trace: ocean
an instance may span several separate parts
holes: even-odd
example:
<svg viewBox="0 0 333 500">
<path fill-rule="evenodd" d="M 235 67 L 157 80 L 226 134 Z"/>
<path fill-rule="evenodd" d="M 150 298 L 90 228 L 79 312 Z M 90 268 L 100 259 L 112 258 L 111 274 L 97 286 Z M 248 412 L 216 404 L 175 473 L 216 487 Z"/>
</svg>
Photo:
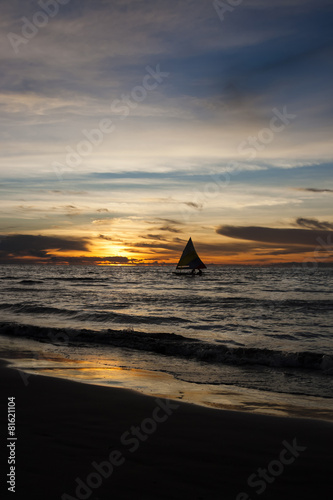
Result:
<svg viewBox="0 0 333 500">
<path fill-rule="evenodd" d="M 175 277 L 170 266 L 135 267 L 125 266 L 72 266 L 4 265 L 0 267 L 0 356 L 14 363 L 16 367 L 29 373 L 39 373 L 92 383 L 130 388 L 149 394 L 175 398 L 208 406 L 267 413 L 330 418 L 333 406 L 333 338 L 332 334 L 333 314 L 333 268 L 283 267 L 210 266 L 203 276 Z M 22 374 L 22 383 L 28 384 L 28 380 Z"/>
</svg>

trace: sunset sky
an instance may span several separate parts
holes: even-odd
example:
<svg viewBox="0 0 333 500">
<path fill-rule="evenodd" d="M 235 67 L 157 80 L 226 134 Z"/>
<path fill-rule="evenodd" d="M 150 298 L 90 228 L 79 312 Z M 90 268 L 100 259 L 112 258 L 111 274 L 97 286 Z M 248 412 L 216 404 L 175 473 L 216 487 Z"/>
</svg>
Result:
<svg viewBox="0 0 333 500">
<path fill-rule="evenodd" d="M 1 220 L 0 263 L 173 263 L 177 261 L 190 235 L 204 263 L 265 264 L 275 262 L 332 261 L 333 223 L 332 137 L 333 7 L 331 0 L 252 0 L 221 2 L 206 0 L 40 0 L 0 1 L 1 49 L 1 116 L 0 129 L 1 155 Z"/>
</svg>

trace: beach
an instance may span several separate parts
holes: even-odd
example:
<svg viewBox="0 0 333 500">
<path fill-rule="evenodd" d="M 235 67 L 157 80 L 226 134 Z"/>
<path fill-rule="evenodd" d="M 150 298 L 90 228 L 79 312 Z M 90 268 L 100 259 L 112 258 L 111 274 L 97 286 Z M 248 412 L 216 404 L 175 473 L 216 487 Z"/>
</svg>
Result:
<svg viewBox="0 0 333 500">
<path fill-rule="evenodd" d="M 276 499 L 313 499 L 326 492 L 332 491 L 332 463 L 333 427 L 331 423 L 319 420 L 284 418 L 221 410 L 216 410 L 172 400 L 145 396 L 134 391 L 93 385 L 37 375 L 29 375 L 28 381 L 23 373 L 1 362 L 1 406 L 3 471 L 9 468 L 7 460 L 10 448 L 4 445 L 7 429 L 7 398 L 15 398 L 16 421 L 15 426 L 16 440 L 7 440 L 14 446 L 15 460 L 15 498 L 54 499 L 160 499 L 229 499 L 246 500 L 259 498 Z M 5 499 L 12 494 L 5 488 Z M 4 474 L 2 473 L 2 490 L 4 487 Z"/>
</svg>

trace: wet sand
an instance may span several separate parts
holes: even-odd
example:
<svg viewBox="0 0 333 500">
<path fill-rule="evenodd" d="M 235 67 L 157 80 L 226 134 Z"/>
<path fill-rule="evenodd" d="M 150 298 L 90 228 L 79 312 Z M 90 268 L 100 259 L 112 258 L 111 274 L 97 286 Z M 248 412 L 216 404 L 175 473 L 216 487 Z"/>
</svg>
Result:
<svg viewBox="0 0 333 500">
<path fill-rule="evenodd" d="M 96 386 L 49 377 L 30 375 L 27 379 L 23 373 L 1 363 L 1 402 L 1 498 L 28 498 L 54 500 L 92 499 L 96 500 L 127 499 L 151 500 L 168 499 L 233 499 L 238 500 L 261 499 L 315 499 L 333 491 L 332 470 L 333 428 L 332 423 L 316 420 L 275 417 L 240 412 L 210 409 L 191 404 L 145 396 L 130 390 Z M 7 439 L 7 397 L 15 397 L 16 423 L 16 440 Z M 15 455 L 15 495 L 8 491 L 6 483 L 10 465 L 7 461 L 11 448 Z M 5 439 L 12 447 L 6 446 Z"/>
</svg>

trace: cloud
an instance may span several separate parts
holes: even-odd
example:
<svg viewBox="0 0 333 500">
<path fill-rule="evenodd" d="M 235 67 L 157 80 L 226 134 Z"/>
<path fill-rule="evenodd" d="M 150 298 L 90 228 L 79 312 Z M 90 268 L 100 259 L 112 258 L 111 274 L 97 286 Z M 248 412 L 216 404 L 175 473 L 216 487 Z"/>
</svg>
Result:
<svg viewBox="0 0 333 500">
<path fill-rule="evenodd" d="M 73 205 L 67 205 L 62 208 L 64 208 L 66 212 L 66 216 L 71 217 L 77 216 L 81 214 L 82 212 L 83 211 L 79 208 Z M 57 210 L 57 208 L 54 209 Z"/>
<path fill-rule="evenodd" d="M 149 234 L 145 235 L 140 235 L 141 238 L 145 239 L 149 239 L 161 241 L 166 241 L 164 237 L 164 236 L 157 234 Z"/>
<path fill-rule="evenodd" d="M 51 213 L 62 213 L 68 217 L 72 217 L 80 215 L 82 213 L 83 209 L 70 204 L 69 205 L 51 206 L 47 208 L 35 205 L 21 205 L 15 206 L 15 211 L 20 212 L 26 216 L 30 216 L 32 214 L 43 213 L 45 217 L 49 217 Z"/>
<path fill-rule="evenodd" d="M 165 225 L 160 227 L 159 226 L 158 230 L 163 231 L 165 231 L 175 233 L 181 233 L 182 231 L 178 229 L 173 226 L 169 225 Z"/>
<path fill-rule="evenodd" d="M 155 217 L 157 218 L 153 221 L 146 222 L 154 225 L 159 224 L 162 222 L 166 223 L 156 228 L 153 228 L 156 230 L 169 232 L 174 233 L 182 233 L 183 231 L 176 226 L 178 226 L 182 224 L 178 221 L 174 219 Z"/>
<path fill-rule="evenodd" d="M 111 219 L 96 219 L 92 221 L 92 224 L 97 225 L 109 225 L 114 221 Z"/>
<path fill-rule="evenodd" d="M 290 246 L 291 247 L 280 249 L 273 249 L 269 246 L 267 250 L 261 250 L 257 252 L 254 252 L 254 255 L 263 256 L 278 256 L 283 255 L 298 254 L 307 253 L 309 252 L 309 248 L 305 246 L 304 247 Z"/>
<path fill-rule="evenodd" d="M 114 239 L 108 236 L 102 235 L 104 234 L 99 234 L 98 238 L 108 241 L 114 241 Z"/>
<path fill-rule="evenodd" d="M 232 242 L 214 243 L 206 243 L 196 242 L 195 247 L 201 256 L 204 254 L 214 259 L 218 256 L 233 256 L 241 254 L 256 253 L 266 249 L 269 253 L 274 246 L 267 244 L 259 244 L 256 242 L 248 242 L 230 241 Z"/>
<path fill-rule="evenodd" d="M 181 205 L 182 204 L 186 205 L 192 208 L 194 208 L 200 210 L 204 207 L 202 203 L 188 202 L 184 202 L 174 199 L 171 196 L 166 198 L 146 198 L 145 201 L 150 202 L 164 203 Z M 177 177 L 179 177 L 178 174 Z"/>
<path fill-rule="evenodd" d="M 53 237 L 17 234 L 19 235 L 11 235 L 3 236 L 0 241 L 0 263 L 16 263 L 23 264 L 27 263 L 60 264 L 79 264 L 83 265 L 94 264 L 130 264 L 141 263 L 140 259 L 132 259 L 122 256 L 107 256 L 103 257 L 93 256 L 62 256 L 54 255 L 51 251 L 80 251 L 85 252 L 89 251 L 88 246 L 90 242 L 86 239 Z M 112 239 L 100 234 L 103 239 L 110 240 Z"/>
<path fill-rule="evenodd" d="M 88 251 L 88 240 L 83 239 L 52 237 L 36 235 L 26 235 L 19 234 L 15 235 L 11 235 L 3 236 L 0 241 L 0 258 L 2 259 L 28 256 L 39 257 L 48 257 L 50 250 L 63 251 Z"/>
<path fill-rule="evenodd" d="M 174 219 L 166 218 L 161 218 L 159 217 L 155 219 L 157 219 L 157 220 L 173 224 L 180 224 L 180 222 Z"/>
<path fill-rule="evenodd" d="M 151 250 L 151 253 L 156 253 L 156 249 L 161 250 L 175 251 L 178 252 L 182 250 L 182 249 L 183 248 L 176 244 L 168 243 L 163 243 L 163 240 L 161 240 L 161 243 L 151 243 L 139 242 L 127 245 L 133 250 L 133 248 L 140 248 L 147 249 Z"/>
<path fill-rule="evenodd" d="M 188 202 L 184 202 L 184 204 L 192 208 L 194 208 L 200 210 L 203 208 L 203 204 L 202 203 Z"/>
<path fill-rule="evenodd" d="M 310 188 L 295 188 L 296 190 L 301 191 L 309 192 L 320 193 L 333 193 L 333 189 L 328 189 Z"/>
<path fill-rule="evenodd" d="M 87 257 L 62 257 L 54 256 L 50 258 L 50 263 L 56 263 L 61 264 L 59 263 L 78 264 L 83 265 L 96 264 L 100 265 L 102 264 L 106 265 L 111 264 L 124 264 L 122 265 L 138 263 L 141 261 L 137 259 L 130 259 L 126 257 L 120 256 L 116 256 L 94 257 L 95 256 Z"/>
<path fill-rule="evenodd" d="M 69 196 L 76 195 L 86 195 L 87 193 L 87 191 L 83 191 L 65 190 L 50 190 L 49 192 L 54 194 L 65 195 L 71 195 Z"/>
<path fill-rule="evenodd" d="M 333 223 L 332 223 L 325 221 L 319 221 L 316 219 L 298 218 L 295 223 L 299 226 L 304 227 L 308 229 L 316 229 L 329 230 L 333 230 Z"/>
<path fill-rule="evenodd" d="M 218 256 L 234 256 L 239 254 L 259 252 L 263 248 L 271 249 L 272 245 L 258 245 L 258 243 L 252 242 L 241 242 L 219 243 L 209 243 L 195 242 L 195 246 L 200 255 L 205 255 L 207 259 L 212 258 L 213 260 Z M 163 250 L 165 250 L 172 253 L 171 259 L 178 260 L 188 240 L 181 239 L 176 237 L 171 239 L 173 241 L 162 240 L 158 244 L 159 239 L 155 242 L 150 243 L 138 242 L 130 245 L 132 249 L 126 251 L 133 251 L 134 248 L 141 248 L 150 249 L 152 253 L 158 253 Z"/>
<path fill-rule="evenodd" d="M 306 246 L 311 248 L 315 248 L 319 246 L 320 242 L 326 241 L 333 236 L 333 231 L 325 231 L 317 229 L 303 229 L 285 228 L 287 229 L 255 226 L 233 226 L 225 225 L 217 228 L 216 232 L 221 235 L 236 239 L 253 241 L 272 244 L 294 245 L 299 246 Z"/>
</svg>

